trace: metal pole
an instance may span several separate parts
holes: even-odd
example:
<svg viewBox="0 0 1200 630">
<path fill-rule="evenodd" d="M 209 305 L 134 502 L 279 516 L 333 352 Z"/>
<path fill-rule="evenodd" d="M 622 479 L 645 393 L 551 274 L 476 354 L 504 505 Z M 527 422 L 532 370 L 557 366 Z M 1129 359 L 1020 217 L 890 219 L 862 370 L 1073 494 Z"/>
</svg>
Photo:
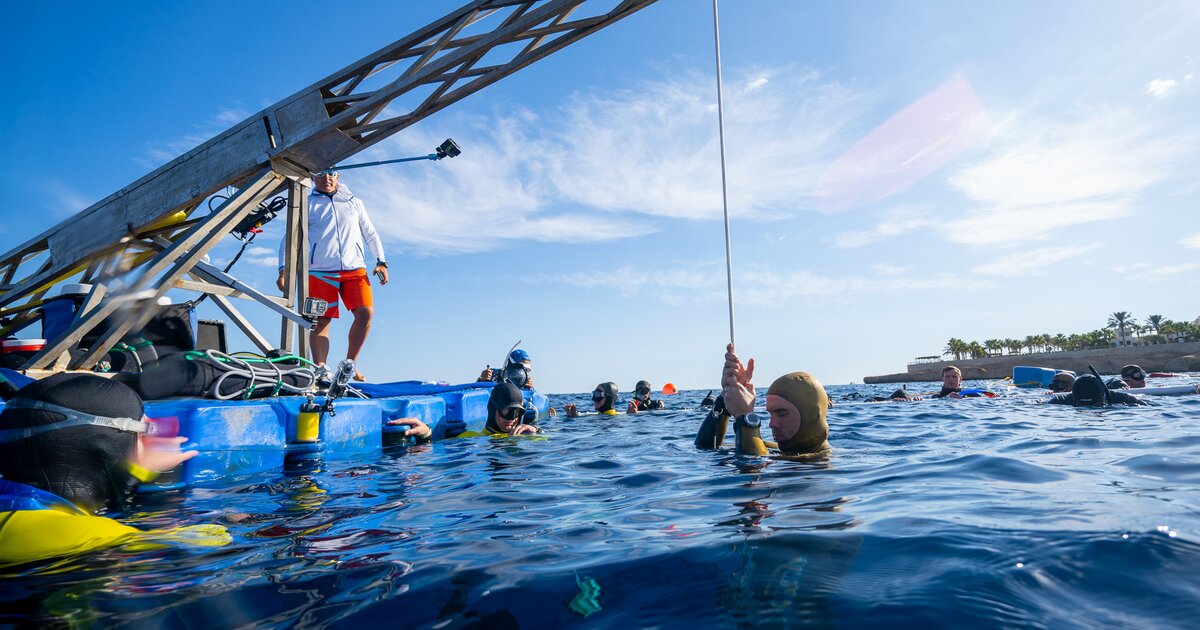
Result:
<svg viewBox="0 0 1200 630">
<path fill-rule="evenodd" d="M 717 87 L 722 193 L 723 203 L 728 303 L 730 343 L 735 344 L 735 334 L 732 277 L 732 266 L 729 209 L 726 168 L 726 158 L 723 107 L 723 85 L 721 65 L 718 10 L 718 0 L 713 0 L 714 33 Z"/>
<path fill-rule="evenodd" d="M 336 166 L 334 170 L 346 170 L 395 163 L 425 160 L 437 160 L 441 158 L 436 154 L 428 154 L 430 155 L 416 157 L 404 158 L 347 165 Z"/>
</svg>

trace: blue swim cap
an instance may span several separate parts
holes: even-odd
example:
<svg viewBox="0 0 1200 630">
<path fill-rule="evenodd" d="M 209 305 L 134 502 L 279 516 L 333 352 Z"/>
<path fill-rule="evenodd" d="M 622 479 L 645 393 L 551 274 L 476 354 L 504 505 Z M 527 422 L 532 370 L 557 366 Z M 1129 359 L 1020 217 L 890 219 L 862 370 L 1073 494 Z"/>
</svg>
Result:
<svg viewBox="0 0 1200 630">
<path fill-rule="evenodd" d="M 519 363 L 526 360 L 530 360 L 528 353 L 522 349 L 516 349 L 509 353 L 509 361 L 513 363 Z"/>
</svg>

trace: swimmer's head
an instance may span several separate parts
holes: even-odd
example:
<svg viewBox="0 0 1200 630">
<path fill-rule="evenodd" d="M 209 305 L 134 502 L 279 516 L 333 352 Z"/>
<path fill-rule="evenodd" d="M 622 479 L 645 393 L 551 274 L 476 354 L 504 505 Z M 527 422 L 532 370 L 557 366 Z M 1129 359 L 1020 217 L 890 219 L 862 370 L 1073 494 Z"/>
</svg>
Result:
<svg viewBox="0 0 1200 630">
<path fill-rule="evenodd" d="M 528 353 L 524 350 L 519 348 L 512 350 L 508 356 L 508 362 L 514 364 L 521 364 L 528 368 L 531 368 L 531 359 Z"/>
<path fill-rule="evenodd" d="M 1060 371 L 1054 375 L 1051 381 L 1050 386 L 1051 391 L 1059 393 L 1072 391 L 1071 390 L 1076 378 L 1074 372 L 1068 371 Z"/>
<path fill-rule="evenodd" d="M 494 387 L 488 401 L 488 419 L 485 427 L 494 431 L 509 433 L 520 423 L 525 411 L 523 398 L 520 388 L 510 383 L 500 383 Z"/>
<path fill-rule="evenodd" d="M 943 388 L 948 389 L 957 389 L 961 387 L 962 379 L 962 374 L 960 369 L 955 366 L 947 366 L 942 369 Z"/>
<path fill-rule="evenodd" d="M 1071 391 L 1076 406 L 1104 406 L 1107 402 L 1107 389 L 1104 383 L 1098 378 L 1092 375 L 1080 375 L 1075 381 Z"/>
<path fill-rule="evenodd" d="M 651 385 L 648 381 L 640 380 L 635 386 L 635 398 L 642 400 L 649 400 L 652 389 Z"/>
<path fill-rule="evenodd" d="M 1129 364 L 1121 367 L 1121 378 L 1130 388 L 1138 388 L 1145 387 L 1145 382 L 1148 375 L 1141 367 L 1135 364 Z"/>
<path fill-rule="evenodd" d="M 0 476 L 54 493 L 91 512 L 119 504 L 128 480 L 127 461 L 135 453 L 138 433 L 129 427 L 144 418 L 143 402 L 131 388 L 117 381 L 87 374 L 57 374 L 30 384 L 21 389 L 0 415 L 0 431 L 6 432 L 5 440 L 0 444 Z M 70 425 L 51 429 L 55 424 Z M 37 431 L 40 426 L 50 430 Z"/>
<path fill-rule="evenodd" d="M 794 372 L 776 379 L 767 390 L 767 409 L 771 416 L 770 426 L 781 451 L 786 454 L 816 452 L 825 448 L 828 431 L 826 416 L 828 405 L 827 395 L 821 383 L 807 372 Z"/>
<path fill-rule="evenodd" d="M 618 389 L 615 383 L 611 382 L 606 382 L 598 385 L 591 395 L 595 410 L 600 412 L 612 410 L 616 403 L 618 395 Z"/>
</svg>

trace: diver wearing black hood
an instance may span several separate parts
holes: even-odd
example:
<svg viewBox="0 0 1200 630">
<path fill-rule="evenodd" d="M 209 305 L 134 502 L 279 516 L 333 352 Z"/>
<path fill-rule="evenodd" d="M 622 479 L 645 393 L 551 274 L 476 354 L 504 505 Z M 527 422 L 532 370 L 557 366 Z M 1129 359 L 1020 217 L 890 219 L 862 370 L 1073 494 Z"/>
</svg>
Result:
<svg viewBox="0 0 1200 630">
<path fill-rule="evenodd" d="M 661 410 L 666 408 L 665 403 L 661 400 L 653 400 L 649 397 L 652 391 L 651 385 L 648 381 L 642 380 L 635 385 L 634 395 L 627 410 L 627 413 L 636 413 L 640 411 Z"/>
<path fill-rule="evenodd" d="M 143 532 L 95 514 L 106 509 L 118 510 L 136 485 L 197 455 L 196 451 L 180 452 L 179 446 L 186 438 L 149 438 L 144 444 L 142 436 L 153 433 L 154 424 L 145 421 L 142 401 L 134 391 L 118 381 L 85 374 L 57 374 L 23 387 L 10 398 L 0 416 L 0 536 L 0 565 L 31 561 L 112 545 Z M 201 526 L 219 529 L 217 545 L 228 542 L 228 536 L 220 526 Z"/>
<path fill-rule="evenodd" d="M 1066 404 L 1077 406 L 1099 407 L 1117 404 L 1137 406 L 1149 406 L 1149 404 L 1136 396 L 1122 391 L 1112 391 L 1096 376 L 1086 374 L 1076 377 L 1070 393 L 1060 393 L 1050 396 L 1048 402 L 1052 404 Z"/>
<path fill-rule="evenodd" d="M 536 426 L 522 423 L 526 410 L 522 392 L 518 387 L 511 383 L 506 382 L 496 385 L 493 389 L 488 401 L 488 419 L 485 424 L 484 433 L 488 435 L 510 435 L 531 434 L 539 432 Z"/>
<path fill-rule="evenodd" d="M 612 382 L 606 382 L 598 385 L 591 394 L 591 397 L 595 411 L 600 415 L 620 415 L 615 409 L 619 394 L 618 389 L 616 384 Z M 580 415 L 576 405 L 572 404 L 568 404 L 564 406 L 567 417 L 577 417 Z"/>
</svg>

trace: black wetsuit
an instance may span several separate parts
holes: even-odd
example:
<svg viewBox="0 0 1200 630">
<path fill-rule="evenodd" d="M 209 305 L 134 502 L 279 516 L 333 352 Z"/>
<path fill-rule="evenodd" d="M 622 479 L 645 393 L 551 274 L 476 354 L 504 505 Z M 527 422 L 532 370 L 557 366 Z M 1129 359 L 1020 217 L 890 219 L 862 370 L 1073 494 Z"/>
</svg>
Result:
<svg viewBox="0 0 1200 630">
<path fill-rule="evenodd" d="M 665 409 L 665 403 L 660 400 L 652 400 L 647 397 L 645 400 L 636 397 L 632 401 L 637 403 L 637 410 L 639 411 L 660 410 Z"/>
<path fill-rule="evenodd" d="M 937 394 L 933 395 L 934 398 L 943 398 L 953 393 L 960 393 L 961 397 L 983 397 L 985 395 L 974 391 L 963 394 L 963 390 L 961 387 L 953 389 L 944 388 Z"/>
<path fill-rule="evenodd" d="M 1149 403 L 1132 394 L 1121 391 L 1109 391 L 1108 395 L 1109 399 L 1112 404 L 1120 404 L 1136 406 L 1149 406 Z M 1051 404 L 1055 404 L 1076 405 L 1075 399 L 1073 393 L 1059 393 L 1051 396 L 1048 401 Z"/>
</svg>

